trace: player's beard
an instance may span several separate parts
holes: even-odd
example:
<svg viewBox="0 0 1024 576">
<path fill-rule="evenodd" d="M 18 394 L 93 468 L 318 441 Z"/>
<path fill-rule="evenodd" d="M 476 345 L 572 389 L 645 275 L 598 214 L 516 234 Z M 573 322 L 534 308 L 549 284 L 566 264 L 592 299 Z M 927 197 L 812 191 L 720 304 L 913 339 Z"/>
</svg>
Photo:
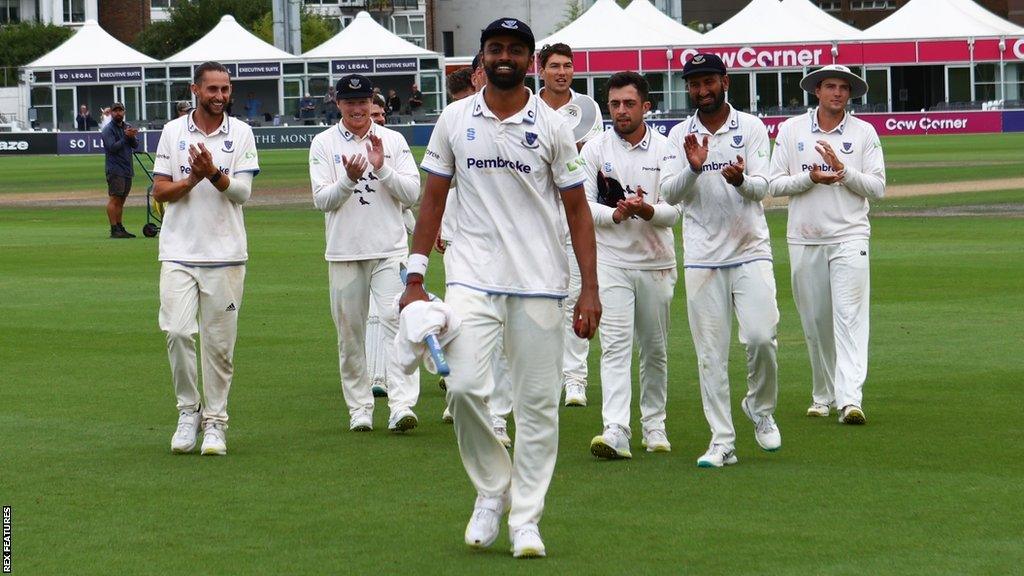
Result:
<svg viewBox="0 0 1024 576">
<path fill-rule="evenodd" d="M 526 74 L 526 68 L 521 69 L 513 62 L 495 62 L 494 64 L 484 67 L 487 80 L 487 84 L 501 90 L 509 90 L 517 87 L 523 85 Z M 509 64 L 512 68 L 511 74 L 503 74 L 499 75 L 496 71 L 497 64 Z"/>
<path fill-rule="evenodd" d="M 220 115 L 225 112 L 226 102 L 221 108 L 218 112 L 214 107 L 212 99 L 209 100 L 200 100 L 199 104 L 203 109 L 205 113 L 211 117 L 215 117 Z"/>
<path fill-rule="evenodd" d="M 701 113 L 708 114 L 712 114 L 721 109 L 725 101 L 725 92 L 724 90 L 714 95 L 713 103 L 702 106 L 698 104 L 698 109 Z"/>
</svg>

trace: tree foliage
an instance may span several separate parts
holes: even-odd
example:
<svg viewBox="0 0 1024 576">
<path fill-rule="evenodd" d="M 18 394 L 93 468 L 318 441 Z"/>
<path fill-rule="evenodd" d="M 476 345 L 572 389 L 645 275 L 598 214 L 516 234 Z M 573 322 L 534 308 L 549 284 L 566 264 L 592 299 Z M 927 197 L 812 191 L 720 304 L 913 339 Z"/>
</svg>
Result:
<svg viewBox="0 0 1024 576">
<path fill-rule="evenodd" d="M 0 27 L 0 67 L 17 67 L 26 65 L 56 48 L 74 34 L 74 30 L 66 27 L 39 23 L 24 22 L 17 24 L 7 25 Z"/>
<path fill-rule="evenodd" d="M 578 18 L 584 11 L 581 0 L 568 0 L 563 11 L 563 20 L 556 24 L 552 33 L 566 27 Z"/>
<path fill-rule="evenodd" d="M 170 20 L 153 23 L 139 34 L 135 42 L 136 49 L 158 60 L 162 60 L 191 45 L 218 24 L 222 16 L 231 14 L 242 27 L 250 30 L 272 10 L 271 0 L 204 0 L 195 2 L 175 2 L 169 12 Z"/>
<path fill-rule="evenodd" d="M 337 20 L 328 18 L 304 8 L 300 18 L 302 50 L 304 52 L 316 47 L 325 42 L 338 32 L 339 24 Z M 273 29 L 273 12 L 268 12 L 252 28 L 252 33 L 269 43 L 274 44 Z"/>
</svg>

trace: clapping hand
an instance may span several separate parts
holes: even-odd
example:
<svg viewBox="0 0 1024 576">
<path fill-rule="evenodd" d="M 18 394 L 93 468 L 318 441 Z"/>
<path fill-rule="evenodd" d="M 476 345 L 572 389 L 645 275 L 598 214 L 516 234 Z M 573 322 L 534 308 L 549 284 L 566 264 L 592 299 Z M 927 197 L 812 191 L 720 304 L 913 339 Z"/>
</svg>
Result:
<svg viewBox="0 0 1024 576">
<path fill-rule="evenodd" d="M 189 150 L 189 162 L 192 174 L 198 181 L 215 175 L 219 170 L 213 161 L 212 155 L 203 143 L 190 145 Z"/>
<path fill-rule="evenodd" d="M 357 182 L 361 179 L 369 164 L 366 158 L 361 154 L 357 154 L 351 157 L 342 155 L 342 162 L 346 170 L 348 176 L 351 181 Z M 368 151 L 370 147 L 368 144 Z"/>
<path fill-rule="evenodd" d="M 375 171 L 382 168 L 384 161 L 384 151 L 382 141 L 379 137 L 371 133 L 367 136 L 370 141 L 366 146 L 368 161 Z"/>
<path fill-rule="evenodd" d="M 845 169 L 845 165 L 841 162 L 832 148 L 825 140 L 818 140 L 815 148 L 826 164 L 832 168 L 832 171 L 827 172 L 819 168 L 815 168 L 810 175 L 813 182 L 820 184 L 825 184 L 829 185 L 837 183 L 842 180 L 840 173 Z"/>
<path fill-rule="evenodd" d="M 731 163 L 722 169 L 721 172 L 727 182 L 738 188 L 743 183 L 745 166 L 744 160 L 742 156 L 737 155 L 735 163 Z"/>
<path fill-rule="evenodd" d="M 688 162 L 692 170 L 699 174 L 702 170 L 705 163 L 708 157 L 708 136 L 704 135 L 702 143 L 698 143 L 696 135 L 692 134 L 688 134 L 684 140 L 684 151 Z"/>
</svg>

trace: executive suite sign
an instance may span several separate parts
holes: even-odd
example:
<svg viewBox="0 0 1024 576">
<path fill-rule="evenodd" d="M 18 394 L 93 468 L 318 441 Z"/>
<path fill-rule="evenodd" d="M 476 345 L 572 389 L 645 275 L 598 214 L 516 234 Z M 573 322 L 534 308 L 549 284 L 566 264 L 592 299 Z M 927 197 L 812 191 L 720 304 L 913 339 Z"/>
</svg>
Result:
<svg viewBox="0 0 1024 576">
<path fill-rule="evenodd" d="M 369 73 L 402 73 L 409 72 L 414 73 L 419 70 L 419 58 L 412 57 L 410 58 L 387 58 L 369 59 L 335 60 L 331 61 L 331 69 L 334 74 Z"/>
<path fill-rule="evenodd" d="M 71 83 L 76 84 L 103 82 L 108 83 L 131 82 L 141 82 L 143 78 L 142 67 L 112 67 L 110 68 L 93 68 L 59 69 L 54 70 L 54 81 L 58 83 L 67 84 Z"/>
<path fill-rule="evenodd" d="M 237 78 L 263 77 L 275 77 L 281 74 L 281 62 L 266 62 L 262 63 L 237 63 Z"/>
</svg>

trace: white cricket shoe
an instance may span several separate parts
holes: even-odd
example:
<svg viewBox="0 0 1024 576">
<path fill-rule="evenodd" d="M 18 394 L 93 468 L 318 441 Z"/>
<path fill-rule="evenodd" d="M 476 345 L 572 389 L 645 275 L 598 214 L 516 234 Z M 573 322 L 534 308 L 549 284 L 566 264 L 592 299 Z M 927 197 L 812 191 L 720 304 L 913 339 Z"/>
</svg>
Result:
<svg viewBox="0 0 1024 576">
<path fill-rule="evenodd" d="M 507 493 L 495 498 L 477 497 L 474 505 L 474 509 L 465 531 L 465 543 L 474 548 L 486 548 L 493 544 L 499 535 L 501 519 L 508 510 L 509 506 L 509 496 Z"/>
<path fill-rule="evenodd" d="M 758 444 L 763 450 L 771 452 L 778 450 L 781 446 L 781 435 L 772 415 L 756 416 L 748 406 L 747 397 L 741 401 L 741 408 L 746 415 L 755 425 L 755 438 Z"/>
<path fill-rule="evenodd" d="M 513 445 L 512 439 L 510 437 L 508 433 L 505 425 L 496 425 L 493 429 L 495 435 L 500 443 L 507 449 L 511 449 Z"/>
<path fill-rule="evenodd" d="M 172 453 L 189 453 L 195 449 L 197 441 L 197 435 L 200 428 L 201 418 L 201 408 L 197 408 L 194 412 L 184 411 L 180 412 L 176 431 L 172 437 L 171 447 Z"/>
<path fill-rule="evenodd" d="M 605 427 L 603 433 L 593 438 L 590 445 L 590 450 L 593 455 L 599 458 L 608 459 L 632 459 L 629 443 L 629 436 L 625 429 L 618 425 L 613 424 Z"/>
<path fill-rule="evenodd" d="M 697 466 L 703 468 L 719 468 L 728 465 L 735 465 L 738 461 L 735 451 L 719 444 L 712 444 L 706 453 L 697 460 Z"/>
<path fill-rule="evenodd" d="M 830 414 L 830 406 L 827 404 L 812 403 L 810 407 L 806 410 L 806 415 L 810 417 L 828 417 Z"/>
<path fill-rule="evenodd" d="M 844 424 L 853 425 L 864 425 L 866 420 L 863 410 L 859 406 L 853 405 L 846 405 L 840 412 L 839 421 Z"/>
<path fill-rule="evenodd" d="M 401 408 L 391 413 L 389 418 L 388 429 L 393 432 L 405 432 L 413 429 L 418 426 L 418 419 L 412 410 L 408 408 Z"/>
<path fill-rule="evenodd" d="M 587 406 L 586 387 L 586 383 L 575 380 L 570 380 L 565 383 L 565 395 L 564 406 L 569 407 L 583 407 Z"/>
<path fill-rule="evenodd" d="M 203 441 L 201 451 L 201 455 L 226 455 L 227 452 L 224 425 L 219 423 L 208 423 L 204 428 Z"/>
<path fill-rule="evenodd" d="M 541 558 L 546 556 L 546 550 L 540 535 L 538 526 L 535 524 L 526 524 L 517 528 L 512 531 L 512 553 L 515 558 Z"/>
<path fill-rule="evenodd" d="M 671 446 L 666 433 L 663 429 L 645 430 L 642 445 L 648 452 L 671 452 Z"/>
<path fill-rule="evenodd" d="M 349 431 L 366 432 L 372 431 L 373 427 L 372 410 L 364 407 L 358 409 L 350 414 L 350 422 Z"/>
<path fill-rule="evenodd" d="M 453 423 L 453 417 L 450 411 L 449 407 L 446 406 L 443 412 L 442 417 L 442 421 L 446 423 Z"/>
</svg>

